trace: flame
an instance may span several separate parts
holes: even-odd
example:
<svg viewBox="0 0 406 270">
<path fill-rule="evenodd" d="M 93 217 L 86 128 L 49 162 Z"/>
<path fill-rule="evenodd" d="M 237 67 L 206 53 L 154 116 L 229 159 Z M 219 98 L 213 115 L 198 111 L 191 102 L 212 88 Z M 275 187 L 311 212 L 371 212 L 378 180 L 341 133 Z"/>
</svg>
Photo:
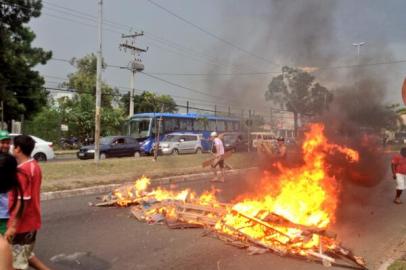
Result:
<svg viewBox="0 0 406 270">
<path fill-rule="evenodd" d="M 305 140 L 302 146 L 304 163 L 301 167 L 289 168 L 285 167 L 281 164 L 277 164 L 281 172 L 278 176 L 265 175 L 263 181 L 265 183 L 255 195 L 242 197 L 233 205 L 226 205 L 219 203 L 215 195 L 219 191 L 215 189 L 205 192 L 199 196 L 189 189 L 178 191 L 168 190 L 160 187 L 147 191 L 150 187 L 151 181 L 145 177 L 138 179 L 133 186 L 123 190 L 116 190 L 114 194 L 119 205 L 125 206 L 129 204 L 151 199 L 159 202 L 172 201 L 187 203 L 213 208 L 222 209 L 221 216 L 209 212 L 206 217 L 215 218 L 214 228 L 217 232 L 231 235 L 238 239 L 242 238 L 281 253 L 289 252 L 293 254 L 304 255 L 319 248 L 334 248 L 336 243 L 331 238 L 320 233 L 335 221 L 335 214 L 338 201 L 339 185 L 335 177 L 328 173 L 327 155 L 340 153 L 345 156 L 349 162 L 355 162 L 359 160 L 358 152 L 345 147 L 329 143 L 324 134 L 324 126 L 320 124 L 312 124 L 309 131 L 305 135 Z M 177 218 L 176 204 L 165 203 L 147 210 L 148 215 L 158 213 L 163 214 L 168 218 Z M 190 223 L 200 222 L 194 220 Z"/>
<path fill-rule="evenodd" d="M 227 215 L 216 224 L 216 229 L 225 233 L 236 235 L 240 234 L 251 238 L 266 246 L 281 251 L 287 249 L 295 253 L 303 253 L 305 249 L 317 247 L 320 243 L 320 235 L 314 234 L 310 237 L 306 237 L 302 234 L 305 229 L 316 228 L 320 229 L 325 228 L 335 220 L 335 213 L 337 206 L 339 187 L 335 178 L 327 174 L 326 158 L 329 153 L 339 152 L 346 156 L 351 163 L 360 159 L 357 152 L 348 148 L 329 143 L 324 135 L 324 126 L 320 124 L 313 124 L 305 137 L 305 141 L 302 146 L 304 158 L 304 165 L 298 168 L 285 168 L 279 164 L 282 173 L 274 178 L 267 177 L 267 181 L 277 182 L 279 184 L 269 183 L 275 190 L 270 194 L 260 194 L 243 200 L 234 205 Z M 278 222 L 260 222 L 267 219 L 271 219 Z M 265 186 L 262 190 L 270 190 Z"/>
</svg>

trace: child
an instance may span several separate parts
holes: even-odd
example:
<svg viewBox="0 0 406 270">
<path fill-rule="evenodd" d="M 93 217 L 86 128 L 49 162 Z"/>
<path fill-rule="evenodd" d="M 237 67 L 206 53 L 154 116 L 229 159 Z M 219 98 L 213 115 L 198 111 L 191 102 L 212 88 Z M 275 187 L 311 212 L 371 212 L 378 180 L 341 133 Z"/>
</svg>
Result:
<svg viewBox="0 0 406 270">
<path fill-rule="evenodd" d="M 21 198 L 19 202 L 17 199 L 19 194 L 21 194 L 21 191 L 17 177 L 17 162 L 14 157 L 7 153 L 0 152 L 0 211 L 0 234 L 3 235 L 6 233 L 8 220 L 9 218 L 9 213 L 14 211 L 18 206 L 19 210 L 17 212 L 17 218 L 21 217 L 23 208 L 19 206 L 23 203 Z M 13 199 L 9 208 L 9 192 L 13 194 Z"/>
<path fill-rule="evenodd" d="M 18 177 L 22 192 L 22 196 L 24 203 L 23 213 L 20 219 L 13 214 L 10 219 L 9 226 L 5 235 L 8 240 L 12 240 L 13 258 L 13 267 L 16 269 L 26 269 L 30 266 L 36 269 L 49 270 L 34 254 L 33 251 L 37 232 L 41 226 L 40 201 L 40 189 L 42 178 L 41 170 L 36 161 L 30 158 L 30 156 L 35 145 L 35 141 L 29 136 L 21 135 L 16 137 L 15 136 L 13 153 L 18 163 L 19 172 Z"/>
</svg>

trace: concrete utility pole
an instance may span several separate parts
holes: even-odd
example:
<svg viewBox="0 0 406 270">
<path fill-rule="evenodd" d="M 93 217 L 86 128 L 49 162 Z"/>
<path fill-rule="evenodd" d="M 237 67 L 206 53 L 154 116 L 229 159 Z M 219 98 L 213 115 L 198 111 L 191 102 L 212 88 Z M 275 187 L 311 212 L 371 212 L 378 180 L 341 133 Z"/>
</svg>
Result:
<svg viewBox="0 0 406 270">
<path fill-rule="evenodd" d="M 130 51 L 133 56 L 134 54 L 134 59 L 131 60 L 129 67 L 124 67 L 127 69 L 131 71 L 130 88 L 130 96 L 129 117 L 131 117 L 134 113 L 134 102 L 135 80 L 135 72 L 144 70 L 144 66 L 142 63 L 141 59 L 137 58 L 138 57 L 139 57 L 141 52 L 145 52 L 149 49 L 142 49 L 138 47 L 135 46 L 135 41 L 136 37 L 141 36 L 143 36 L 143 32 L 139 33 L 135 32 L 132 34 L 125 35 L 123 34 L 121 38 L 125 40 L 120 44 L 120 49 L 122 49 L 126 52 L 128 50 Z"/>
<path fill-rule="evenodd" d="M 98 42 L 97 63 L 96 86 L 96 100 L 95 123 L 95 150 L 94 159 L 97 164 L 100 158 L 100 137 L 101 103 L 101 84 L 102 62 L 102 10 L 103 0 L 99 0 L 98 3 Z"/>
</svg>

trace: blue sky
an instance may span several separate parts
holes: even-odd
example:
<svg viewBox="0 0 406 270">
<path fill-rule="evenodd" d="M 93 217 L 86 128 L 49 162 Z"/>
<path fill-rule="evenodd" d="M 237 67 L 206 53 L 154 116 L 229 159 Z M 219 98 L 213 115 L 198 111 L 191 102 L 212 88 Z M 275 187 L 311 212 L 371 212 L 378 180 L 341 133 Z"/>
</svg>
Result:
<svg viewBox="0 0 406 270">
<path fill-rule="evenodd" d="M 280 65 L 326 67 L 331 66 L 392 61 L 406 59 L 405 43 L 406 33 L 405 20 L 406 2 L 401 0 L 380 1 L 376 0 L 292 0 L 286 1 L 250 0 L 208 0 L 204 1 L 190 0 L 152 0 L 160 5 L 236 46 L 228 45 L 169 14 L 146 0 L 104 0 L 104 15 L 105 21 L 103 35 L 103 56 L 108 65 L 126 66 L 132 56 L 118 49 L 122 34 L 133 30 L 145 32 L 145 36 L 138 39 L 139 47 L 149 47 L 149 51 L 141 56 L 145 65 L 145 71 L 166 80 L 193 89 L 187 90 L 140 74 L 136 74 L 136 88 L 174 95 L 177 102 L 184 105 L 188 99 L 195 106 L 213 108 L 215 103 L 220 110 L 226 110 L 228 104 L 237 109 L 243 108 L 264 111 L 268 106 L 263 97 L 267 87 L 274 73 L 262 74 L 280 70 Z M 53 51 L 54 58 L 68 59 L 85 55 L 97 51 L 97 31 L 93 17 L 87 15 L 97 16 L 97 0 L 45 0 L 42 17 L 30 21 L 30 25 L 37 36 L 34 45 Z M 394 65 L 381 65 L 364 68 L 385 81 L 388 102 L 400 102 L 400 88 L 405 76 L 406 62 Z M 59 61 L 49 61 L 47 65 L 37 67 L 45 77 L 48 86 L 55 86 L 75 69 L 67 63 Z M 333 89 L 354 76 L 353 69 L 345 68 L 314 73 L 320 82 Z M 103 79 L 123 92 L 128 91 L 130 72 L 121 69 L 107 68 L 103 74 Z M 357 59 L 356 50 L 351 44 L 356 41 L 364 41 L 368 44 L 361 49 L 361 58 Z M 211 76 L 195 75 L 211 73 Z"/>
</svg>

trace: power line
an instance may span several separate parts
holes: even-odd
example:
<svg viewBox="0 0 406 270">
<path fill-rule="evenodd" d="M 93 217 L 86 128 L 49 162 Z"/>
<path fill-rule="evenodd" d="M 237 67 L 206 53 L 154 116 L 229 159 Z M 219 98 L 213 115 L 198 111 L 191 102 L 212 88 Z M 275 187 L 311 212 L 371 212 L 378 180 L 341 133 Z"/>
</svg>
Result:
<svg viewBox="0 0 406 270">
<path fill-rule="evenodd" d="M 158 36 L 152 34 L 148 32 L 144 36 L 156 45 L 159 48 L 166 50 L 173 53 L 180 54 L 183 56 L 189 57 L 191 56 L 196 59 L 196 57 L 203 60 L 208 63 L 228 68 L 221 59 L 214 59 L 209 55 L 192 49 L 184 46 L 180 44 Z M 83 12 L 73 9 L 64 7 L 44 1 L 49 5 L 54 6 L 52 7 L 43 6 L 46 8 L 57 12 L 61 12 L 68 15 L 82 19 L 86 19 L 95 22 L 97 18 L 91 14 Z M 132 26 L 126 25 L 109 20 L 105 20 L 108 25 L 119 28 L 128 30 L 133 28 Z M 115 30 L 107 29 L 106 30 L 117 33 L 119 32 Z M 162 47 L 162 46 L 157 44 L 163 44 L 169 48 Z M 172 51 L 168 48 L 174 49 L 179 51 Z M 239 66 L 235 64 L 231 64 L 234 66 Z M 90 25 L 88 26 L 96 27 L 96 26 Z M 188 53 L 184 51 L 191 51 Z"/>
<path fill-rule="evenodd" d="M 229 46 L 234 48 L 251 56 L 258 59 L 270 64 L 276 65 L 277 66 L 281 66 L 281 65 L 267 59 L 263 57 L 253 53 L 239 46 L 238 46 L 231 42 L 217 35 L 212 33 L 198 25 L 185 18 L 178 15 L 172 11 L 157 3 L 151 0 L 145 0 L 147 1 L 166 12 L 182 21 L 190 25 L 213 38 L 218 40 Z"/>
</svg>

